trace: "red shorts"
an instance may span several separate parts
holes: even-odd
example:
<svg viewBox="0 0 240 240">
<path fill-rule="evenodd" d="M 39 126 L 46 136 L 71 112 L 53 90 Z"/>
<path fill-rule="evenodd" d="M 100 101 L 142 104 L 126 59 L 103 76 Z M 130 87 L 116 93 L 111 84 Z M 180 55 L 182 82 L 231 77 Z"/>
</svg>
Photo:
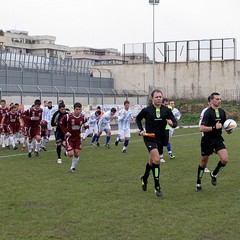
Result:
<svg viewBox="0 0 240 240">
<path fill-rule="evenodd" d="M 14 124 L 8 124 L 6 128 L 7 129 L 7 133 L 10 134 L 14 134 L 20 131 L 21 129 L 19 123 L 18 125 Z"/>
<path fill-rule="evenodd" d="M 40 136 L 40 127 L 36 127 L 36 128 L 29 127 L 28 130 L 28 135 L 30 139 L 37 137 L 35 136 Z"/>
<path fill-rule="evenodd" d="M 67 137 L 66 140 L 66 151 L 68 152 L 74 150 L 74 149 L 81 150 L 81 139 L 80 137 L 74 138 L 73 139 L 70 135 L 70 137 Z"/>
<path fill-rule="evenodd" d="M 47 135 L 47 129 L 43 129 L 45 130 L 41 130 L 41 137 L 46 137 Z"/>
</svg>

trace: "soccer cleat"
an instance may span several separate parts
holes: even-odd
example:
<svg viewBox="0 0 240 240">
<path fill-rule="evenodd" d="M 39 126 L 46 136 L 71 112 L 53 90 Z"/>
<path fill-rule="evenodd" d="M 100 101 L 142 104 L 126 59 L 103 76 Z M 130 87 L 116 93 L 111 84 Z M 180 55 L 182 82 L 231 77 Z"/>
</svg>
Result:
<svg viewBox="0 0 240 240">
<path fill-rule="evenodd" d="M 76 171 L 76 169 L 75 168 L 71 168 L 70 171 L 71 173 L 75 173 Z"/>
<path fill-rule="evenodd" d="M 39 157 L 39 153 L 40 152 L 36 151 L 34 153 L 36 157 Z"/>
<path fill-rule="evenodd" d="M 210 173 L 210 170 L 206 167 L 205 166 L 204 172 L 206 173 Z"/>
<path fill-rule="evenodd" d="M 41 149 L 44 149 L 42 150 L 47 151 L 46 147 L 44 146 L 42 146 Z"/>
<path fill-rule="evenodd" d="M 22 147 L 21 151 L 25 151 L 26 150 L 26 146 L 22 146 Z"/>
<path fill-rule="evenodd" d="M 110 145 L 109 144 L 105 144 L 105 146 L 106 148 L 110 148 Z"/>
<path fill-rule="evenodd" d="M 167 162 L 162 158 L 160 158 L 160 162 L 163 163 Z"/>
<path fill-rule="evenodd" d="M 123 148 L 122 153 L 126 153 L 126 149 L 124 149 Z"/>
<path fill-rule="evenodd" d="M 58 164 L 61 164 L 62 162 L 61 158 L 60 160 L 59 158 L 57 161 Z"/>
<path fill-rule="evenodd" d="M 10 149 L 10 146 L 8 145 L 5 146 L 7 147 L 5 148 Z"/>
<path fill-rule="evenodd" d="M 202 191 L 202 187 L 201 184 L 197 184 L 196 186 L 196 190 L 197 192 L 201 192 Z"/>
<path fill-rule="evenodd" d="M 13 149 L 16 150 L 19 148 L 16 146 L 14 146 Z"/>
<path fill-rule="evenodd" d="M 96 144 L 99 148 L 100 145 L 99 142 L 96 142 Z"/>
<path fill-rule="evenodd" d="M 212 185 L 215 186 L 217 185 L 217 175 L 213 175 L 213 174 L 212 170 L 210 173 Z"/>
<path fill-rule="evenodd" d="M 143 175 L 140 177 L 142 186 L 142 190 L 145 191 L 147 190 L 147 181 L 144 181 Z"/>
<path fill-rule="evenodd" d="M 171 154 L 169 154 L 170 159 L 175 159 L 175 156 Z"/>
<path fill-rule="evenodd" d="M 119 140 L 119 139 L 118 137 L 115 141 L 115 146 L 118 146 Z"/>
<path fill-rule="evenodd" d="M 28 158 L 31 158 L 31 152 L 28 153 Z"/>
<path fill-rule="evenodd" d="M 157 197 L 162 197 L 163 195 L 163 194 L 160 189 L 160 187 L 156 187 L 158 188 L 155 188 L 155 193 Z"/>
</svg>

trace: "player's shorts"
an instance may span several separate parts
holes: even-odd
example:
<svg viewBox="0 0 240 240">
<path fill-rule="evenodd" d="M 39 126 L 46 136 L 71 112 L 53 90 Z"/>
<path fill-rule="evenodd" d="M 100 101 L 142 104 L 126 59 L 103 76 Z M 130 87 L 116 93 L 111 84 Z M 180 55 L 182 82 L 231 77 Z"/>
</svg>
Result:
<svg viewBox="0 0 240 240">
<path fill-rule="evenodd" d="M 130 138 L 130 129 L 128 128 L 126 129 L 119 129 L 118 132 L 120 139 Z"/>
<path fill-rule="evenodd" d="M 80 137 L 76 138 L 72 138 L 71 136 L 69 137 L 67 137 L 66 140 L 66 150 L 67 152 L 71 151 L 75 149 L 77 150 L 81 150 L 81 139 Z"/>
<path fill-rule="evenodd" d="M 103 132 L 106 128 L 107 130 L 110 129 L 111 131 L 111 127 L 109 123 L 103 125 L 99 125 L 99 132 Z"/>
<path fill-rule="evenodd" d="M 216 153 L 220 150 L 222 149 L 226 149 L 226 147 L 224 143 L 223 142 L 219 142 L 214 144 L 208 144 L 204 141 L 202 139 L 201 144 L 201 156 L 209 156 L 214 153 Z"/>
<path fill-rule="evenodd" d="M 20 125 L 14 124 L 9 124 L 6 126 L 6 130 L 8 134 L 14 134 L 20 131 Z"/>
<path fill-rule="evenodd" d="M 51 125 L 51 121 L 49 120 L 47 120 L 48 124 L 47 123 L 47 128 L 49 131 L 53 130 L 53 127 Z"/>
<path fill-rule="evenodd" d="M 163 154 L 163 144 L 160 144 L 158 140 L 156 139 L 151 138 L 147 137 L 144 137 L 144 142 L 149 152 L 153 149 L 158 149 L 158 151 L 160 155 Z"/>
<path fill-rule="evenodd" d="M 35 136 L 40 136 L 40 127 L 34 127 L 36 128 L 29 127 L 28 130 L 28 135 L 30 139 L 37 137 Z"/>
<path fill-rule="evenodd" d="M 47 129 L 43 129 L 45 130 L 41 130 L 41 137 L 46 137 L 47 135 Z"/>
<path fill-rule="evenodd" d="M 89 134 L 94 133 L 98 133 L 98 126 L 96 124 L 93 126 L 89 126 L 89 131 L 88 129 Z M 85 130 L 85 132 L 86 132 L 86 131 Z"/>
<path fill-rule="evenodd" d="M 56 144 L 61 143 L 65 140 L 64 137 L 65 137 L 63 132 L 61 131 L 56 131 L 55 134 L 55 140 Z"/>
</svg>

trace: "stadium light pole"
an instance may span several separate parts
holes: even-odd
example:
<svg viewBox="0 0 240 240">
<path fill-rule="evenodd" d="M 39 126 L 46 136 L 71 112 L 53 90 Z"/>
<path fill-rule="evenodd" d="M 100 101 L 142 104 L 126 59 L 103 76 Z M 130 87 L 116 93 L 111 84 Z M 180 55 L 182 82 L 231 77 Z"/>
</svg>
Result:
<svg viewBox="0 0 240 240">
<path fill-rule="evenodd" d="M 154 90 L 156 86 L 155 75 L 155 5 L 158 5 L 160 1 L 161 0 L 149 0 L 149 4 L 153 6 L 153 42 L 152 40 L 153 50 L 152 48 L 153 52 L 152 68 L 152 82 L 153 88 Z"/>
</svg>

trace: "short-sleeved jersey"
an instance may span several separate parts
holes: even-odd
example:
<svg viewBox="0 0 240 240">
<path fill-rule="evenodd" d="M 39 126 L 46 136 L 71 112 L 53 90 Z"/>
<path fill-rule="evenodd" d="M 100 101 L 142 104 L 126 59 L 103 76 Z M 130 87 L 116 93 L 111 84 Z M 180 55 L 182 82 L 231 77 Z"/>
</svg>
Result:
<svg viewBox="0 0 240 240">
<path fill-rule="evenodd" d="M 114 115 L 111 115 L 111 111 L 110 110 L 108 111 L 102 115 L 100 119 L 98 125 L 99 123 L 99 126 L 103 127 L 107 125 L 109 123 L 111 123 L 109 122 L 113 119 Z"/>
<path fill-rule="evenodd" d="M 226 115 L 224 110 L 220 108 L 216 109 L 216 110 L 211 107 L 207 109 L 204 114 L 201 123 L 201 125 L 203 125 L 211 127 L 216 126 L 216 123 L 219 122 L 223 125 L 226 120 Z M 222 129 L 215 129 L 214 131 L 206 132 L 202 133 L 204 134 L 203 137 L 206 142 L 206 143 L 211 144 L 217 143 L 223 141 L 222 134 Z"/>
<path fill-rule="evenodd" d="M 19 125 L 20 123 L 20 114 L 17 112 L 13 113 L 11 110 L 10 112 L 6 113 L 5 117 L 5 121 L 6 125 L 15 126 L 15 125 Z"/>
<path fill-rule="evenodd" d="M 123 109 L 120 110 L 118 114 L 118 127 L 119 131 L 121 129 L 130 129 L 130 123 L 133 119 L 132 111 L 131 110 L 127 110 L 123 108 Z"/>
<path fill-rule="evenodd" d="M 35 128 L 39 127 L 40 123 L 40 122 L 42 119 L 42 113 L 43 111 L 40 107 L 38 110 L 33 107 L 30 108 L 25 111 L 24 110 L 23 117 L 24 121 L 26 126 L 28 127 Z M 31 120 L 31 117 L 34 117 L 34 120 Z"/>
<path fill-rule="evenodd" d="M 95 112 L 92 112 L 90 115 L 89 120 L 88 118 L 88 123 L 89 127 L 93 127 L 92 128 L 97 125 L 97 121 L 99 120 L 101 116 L 96 116 Z"/>
<path fill-rule="evenodd" d="M 81 113 L 78 117 L 73 114 L 75 113 L 71 113 L 63 116 L 60 121 L 59 124 L 63 133 L 66 134 L 67 132 L 71 133 L 71 138 L 80 138 L 81 130 L 82 125 L 86 123 L 87 122 L 87 118 L 83 115 Z"/>
<path fill-rule="evenodd" d="M 136 118 L 136 122 L 140 131 L 141 131 L 145 130 L 143 129 L 142 120 L 145 119 L 145 129 L 147 133 L 154 133 L 157 139 L 162 142 L 165 141 L 166 135 L 165 130 L 167 123 L 166 119 L 171 119 L 173 123 L 173 128 L 177 127 L 177 122 L 171 110 L 171 109 L 166 106 L 162 105 L 161 104 L 160 109 L 155 107 L 154 105 L 150 105 L 149 107 L 143 108 L 137 116 Z"/>
</svg>

